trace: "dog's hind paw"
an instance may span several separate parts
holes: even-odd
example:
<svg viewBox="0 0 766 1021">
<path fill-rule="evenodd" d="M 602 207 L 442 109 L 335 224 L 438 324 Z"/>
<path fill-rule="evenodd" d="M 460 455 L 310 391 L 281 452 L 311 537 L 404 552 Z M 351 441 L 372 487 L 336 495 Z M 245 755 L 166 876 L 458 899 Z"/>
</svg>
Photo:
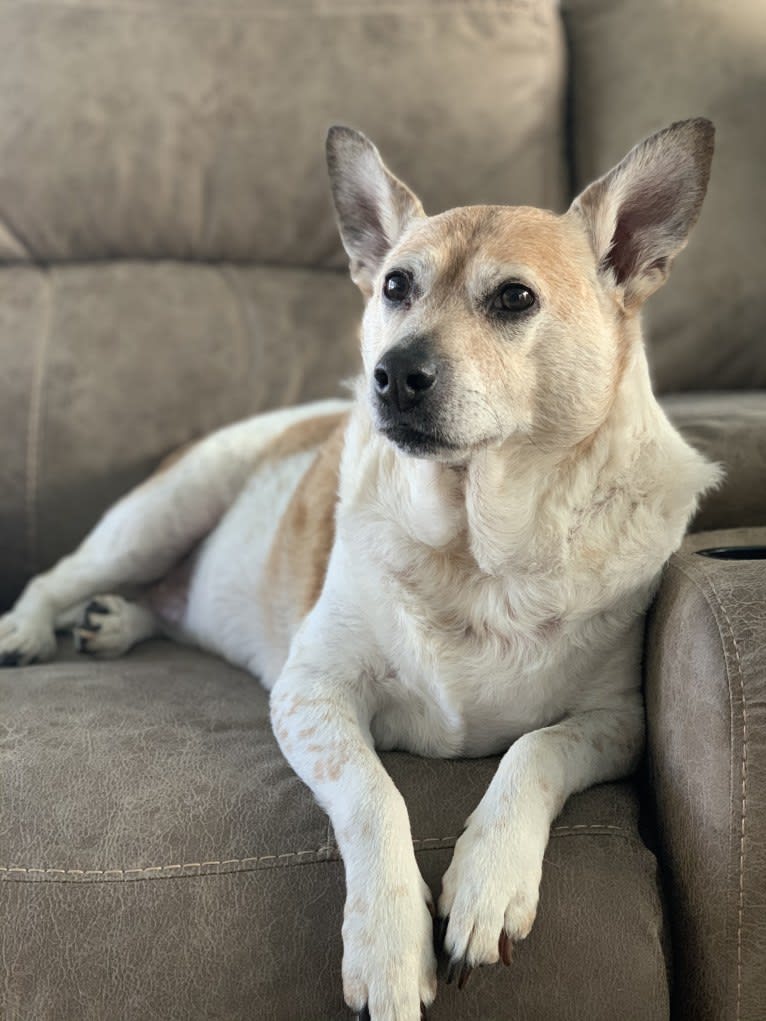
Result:
<svg viewBox="0 0 766 1021">
<path fill-rule="evenodd" d="M 50 659 L 54 654 L 56 647 L 55 635 L 52 628 L 36 623 L 33 618 L 12 611 L 0 617 L 0 667 L 24 666 Z"/>
<path fill-rule="evenodd" d="M 90 601 L 86 606 L 79 624 L 73 628 L 73 638 L 76 651 L 103 658 L 115 658 L 120 657 L 147 634 L 146 622 L 149 611 L 117 595 L 99 595 Z"/>
</svg>

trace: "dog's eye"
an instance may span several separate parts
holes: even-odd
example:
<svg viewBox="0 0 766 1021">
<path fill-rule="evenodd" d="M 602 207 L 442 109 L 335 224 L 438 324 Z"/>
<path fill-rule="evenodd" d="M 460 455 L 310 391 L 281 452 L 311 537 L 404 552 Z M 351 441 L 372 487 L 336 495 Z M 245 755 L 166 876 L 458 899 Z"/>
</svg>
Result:
<svg viewBox="0 0 766 1021">
<path fill-rule="evenodd" d="M 384 283 L 384 295 L 390 302 L 399 303 L 404 301 L 410 296 L 412 289 L 412 279 L 408 274 L 402 271 L 393 271 L 386 276 Z"/>
<path fill-rule="evenodd" d="M 492 309 L 504 312 L 522 312 L 532 307 L 536 300 L 535 296 L 529 288 L 522 284 L 512 283 L 504 286 L 496 295 L 492 303 Z"/>
</svg>

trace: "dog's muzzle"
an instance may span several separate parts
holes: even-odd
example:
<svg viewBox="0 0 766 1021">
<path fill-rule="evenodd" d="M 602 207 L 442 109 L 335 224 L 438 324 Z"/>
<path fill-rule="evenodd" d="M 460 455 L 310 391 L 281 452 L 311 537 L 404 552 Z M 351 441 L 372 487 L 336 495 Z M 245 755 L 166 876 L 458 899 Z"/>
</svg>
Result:
<svg viewBox="0 0 766 1021">
<path fill-rule="evenodd" d="M 376 417 L 379 430 L 403 451 L 418 456 L 433 456 L 454 446 L 443 435 L 439 425 L 439 413 L 445 374 L 445 366 L 436 353 L 432 343 L 427 337 L 414 337 L 400 344 L 388 351 L 374 368 L 372 384 L 372 397 L 376 407 Z"/>
</svg>

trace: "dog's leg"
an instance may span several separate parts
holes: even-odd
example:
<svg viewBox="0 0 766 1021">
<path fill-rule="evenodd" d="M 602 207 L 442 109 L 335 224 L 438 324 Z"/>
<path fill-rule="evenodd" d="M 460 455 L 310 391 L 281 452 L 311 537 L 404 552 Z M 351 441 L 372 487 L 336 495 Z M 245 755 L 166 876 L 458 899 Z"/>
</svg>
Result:
<svg viewBox="0 0 766 1021">
<path fill-rule="evenodd" d="M 330 816 L 347 875 L 343 933 L 343 981 L 345 998 L 349 1006 L 375 1021 L 421 1021 L 421 1004 L 427 1006 L 435 999 L 436 981 L 432 935 L 431 896 L 416 863 L 405 804 L 374 750 L 369 724 L 373 710 L 370 656 L 360 644 L 352 607 L 329 600 L 324 594 L 294 640 L 287 665 L 271 691 L 272 724 L 284 755 Z"/>
<path fill-rule="evenodd" d="M 77 604 L 91 599 L 98 594 L 157 581 L 214 527 L 252 473 L 263 450 L 292 425 L 304 418 L 336 414 L 347 407 L 345 402 L 325 401 L 298 408 L 275 411 L 225 428 L 200 441 L 167 468 L 151 477 L 112 507 L 74 553 L 62 559 L 53 569 L 32 579 L 10 613 L 0 618 L 0 666 L 20 665 L 49 658 L 55 650 L 54 629 L 57 619 Z"/>
<path fill-rule="evenodd" d="M 456 977 L 461 988 L 474 966 L 510 959 L 512 941 L 522 939 L 529 933 L 536 915 L 543 859 L 551 824 L 569 795 L 597 783 L 620 778 L 636 767 L 643 743 L 643 709 L 638 691 L 618 706 L 576 713 L 554 725 L 524 735 L 507 751 L 481 803 L 468 819 L 442 883 L 439 910 L 443 947 L 450 960 L 448 982 Z"/>
</svg>

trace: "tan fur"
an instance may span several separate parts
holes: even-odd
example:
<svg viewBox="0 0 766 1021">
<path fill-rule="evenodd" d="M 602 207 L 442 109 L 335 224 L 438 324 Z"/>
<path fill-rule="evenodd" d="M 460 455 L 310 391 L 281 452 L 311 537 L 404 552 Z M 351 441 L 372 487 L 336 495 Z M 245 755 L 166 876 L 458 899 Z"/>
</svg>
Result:
<svg viewBox="0 0 766 1021">
<path fill-rule="evenodd" d="M 260 594 L 263 605 L 268 609 L 269 622 L 275 644 L 288 642 L 307 613 L 312 609 L 322 590 L 328 561 L 335 535 L 335 509 L 337 501 L 339 473 L 347 415 L 337 414 L 297 424 L 279 437 L 267 455 L 272 457 L 283 456 L 310 448 L 309 437 L 315 442 L 321 435 L 326 439 L 318 451 L 316 459 L 301 480 L 280 522 L 263 575 Z"/>
<path fill-rule="evenodd" d="M 471 263 L 529 267 L 554 309 L 567 313 L 589 298 L 588 280 L 593 274 L 592 253 L 582 232 L 570 219 L 530 207 L 477 206 L 451 210 L 418 224 L 411 237 L 396 249 L 399 259 L 428 249 L 440 271 L 436 299 L 440 300 L 462 288 L 465 274 Z"/>
<path fill-rule="evenodd" d="M 337 430 L 347 417 L 341 413 L 310 417 L 286 428 L 253 457 L 253 468 L 266 462 L 273 462 L 315 449 Z M 145 593 L 144 602 L 170 629 L 180 626 L 186 612 L 197 546 L 191 552 Z M 195 439 L 175 450 L 162 460 L 153 474 L 142 485 L 152 486 L 200 442 Z M 304 600 L 290 617 L 297 622 L 309 611 L 321 589 L 321 584 L 309 588 L 317 593 L 306 605 L 303 590 L 299 587 L 292 589 L 293 594 Z M 334 533 L 330 531 L 323 565 L 316 572 L 323 574 Z M 287 518 L 281 525 L 277 537 L 277 544 L 286 526 Z M 272 593 L 266 589 L 266 604 L 270 605 Z M 292 522 L 297 527 L 303 527 L 305 522 Z M 285 539 L 289 543 L 291 538 L 286 534 Z M 286 612 L 283 605 L 279 613 Z M 303 481 L 300 490 L 306 485 Z M 297 509 L 294 514 L 301 515 Z M 276 619 L 276 612 L 271 619 Z"/>
<path fill-rule="evenodd" d="M 274 461 L 313 449 L 323 442 L 333 430 L 342 416 L 337 414 L 315 416 L 301 421 L 287 428 L 262 450 L 257 453 L 257 462 Z M 149 484 L 165 473 L 176 464 L 201 441 L 192 440 L 177 448 L 163 458 L 144 484 Z"/>
<path fill-rule="evenodd" d="M 259 455 L 259 462 L 270 461 L 272 462 L 317 448 L 336 432 L 340 424 L 346 421 L 348 415 L 341 413 L 333 413 L 304 419 L 287 428 L 268 445 Z"/>
</svg>

